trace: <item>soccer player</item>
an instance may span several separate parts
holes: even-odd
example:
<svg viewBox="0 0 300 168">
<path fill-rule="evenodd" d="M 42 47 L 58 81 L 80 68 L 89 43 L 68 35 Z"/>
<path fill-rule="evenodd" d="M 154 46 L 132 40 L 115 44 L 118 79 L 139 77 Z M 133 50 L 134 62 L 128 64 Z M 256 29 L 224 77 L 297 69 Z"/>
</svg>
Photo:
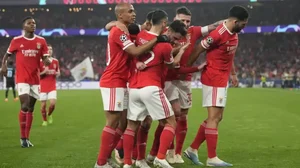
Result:
<svg viewBox="0 0 300 168">
<path fill-rule="evenodd" d="M 50 65 L 46 66 L 44 64 L 42 60 L 41 59 L 40 66 L 40 91 L 41 111 L 43 119 L 42 127 L 43 126 L 47 126 L 48 122 L 51 124 L 53 123 L 53 119 L 52 114 L 55 108 L 57 96 L 56 87 L 56 77 L 60 75 L 59 62 L 57 59 L 53 58 L 53 50 L 52 45 L 48 44 L 49 55 L 52 61 Z M 48 113 L 47 112 L 46 108 L 47 104 L 47 100 L 49 100 L 50 104 L 49 106 Z M 47 121 L 47 114 L 48 116 L 49 121 Z"/>
<path fill-rule="evenodd" d="M 191 108 L 192 104 L 192 99 L 191 84 L 192 74 L 180 75 L 176 69 L 172 69 L 174 70 L 169 70 L 166 77 L 166 81 L 164 90 L 167 97 L 171 104 L 175 114 L 177 122 L 176 136 L 176 147 L 174 151 L 174 143 L 172 143 L 169 151 L 167 157 L 168 162 L 172 164 L 175 163 L 185 163 L 181 156 L 182 154 L 182 149 L 187 132 L 187 116 L 189 108 Z M 217 22 L 213 24 L 202 27 L 200 26 L 191 26 L 191 20 L 192 14 L 189 9 L 184 6 L 177 8 L 176 13 L 174 20 L 181 20 L 185 24 L 188 31 L 187 36 L 179 41 L 180 44 L 183 45 L 187 43 L 192 43 L 189 47 L 185 52 L 178 67 L 185 67 L 187 63 L 189 57 L 195 45 L 197 40 L 206 35 L 217 27 L 221 22 Z"/>
<path fill-rule="evenodd" d="M 23 26 L 24 34 L 13 38 L 7 51 L 3 58 L 2 63 L 2 67 L 1 71 L 5 76 L 7 73 L 7 67 L 6 62 L 9 57 L 14 53 L 16 53 L 16 80 L 18 92 L 21 104 L 21 109 L 19 113 L 19 119 L 21 135 L 21 147 L 25 148 L 34 146 L 29 140 L 31 126 L 32 124 L 34 107 L 37 99 L 39 99 L 39 71 L 40 59 L 42 59 L 45 65 L 49 65 L 50 61 L 48 57 L 49 56 L 48 49 L 46 41 L 43 37 L 38 36 L 34 34 L 36 28 L 36 24 L 35 20 L 31 17 L 26 17 L 23 21 Z"/>
<path fill-rule="evenodd" d="M 8 96 L 9 88 L 12 88 L 14 99 L 14 101 L 18 101 L 18 98 L 16 97 L 15 86 L 15 70 L 14 63 L 13 61 L 9 61 L 8 64 L 6 78 L 6 87 L 5 98 L 5 102 L 8 102 Z"/>
<path fill-rule="evenodd" d="M 172 140 L 173 140 L 176 127 L 176 123 L 173 111 L 170 104 L 162 91 L 162 74 L 164 71 L 164 66 L 165 62 L 169 66 L 174 67 L 180 60 L 182 55 L 189 44 L 184 45 L 177 55 L 174 61 L 172 53 L 172 47 L 169 43 L 157 44 L 149 53 L 137 58 L 140 61 L 144 62 L 147 66 L 143 71 L 135 71 L 129 85 L 129 106 L 127 118 L 128 118 L 128 123 L 127 128 L 123 136 L 125 145 L 124 148 L 124 168 L 132 167 L 132 152 L 134 144 L 135 134 L 139 124 L 139 121 L 143 121 L 149 114 L 153 120 L 161 120 L 164 124 L 164 129 L 161 134 L 159 150 L 158 154 L 154 161 L 154 165 L 168 168 L 172 168 L 165 159 L 166 152 Z M 143 31 L 138 34 L 136 41 L 138 45 L 146 44 L 153 39 L 155 39 L 164 29 L 167 25 L 168 20 L 167 13 L 161 10 L 154 11 L 152 18 L 152 26 L 149 32 L 147 31 Z M 174 21 L 170 26 L 169 30 L 164 33 L 171 39 L 171 43 L 180 39 L 186 35 L 187 31 L 184 24 L 180 21 Z M 131 67 L 135 69 L 135 66 Z"/>
<path fill-rule="evenodd" d="M 169 40 L 166 36 L 159 36 L 148 42 L 147 44 L 136 47 L 129 37 L 129 34 L 121 30 L 117 27 L 113 27 L 110 31 L 108 38 L 107 53 L 107 66 L 100 80 L 100 86 L 104 108 L 106 119 L 106 125 L 103 130 L 101 137 L 101 144 L 97 162 L 94 168 L 111 167 L 110 162 L 112 165 L 111 159 L 108 159 L 112 151 L 116 146 L 122 135 L 122 130 L 118 129 L 118 133 L 116 130 L 119 125 L 119 121 L 122 113 L 127 105 L 124 101 L 124 96 L 127 89 L 126 83 L 127 84 L 129 69 L 129 60 L 128 62 L 129 55 L 135 57 L 140 55 L 150 50 L 156 43 L 161 42 L 165 42 Z M 118 3 L 115 8 L 115 12 L 118 22 L 123 24 L 127 26 L 135 21 L 136 14 L 134 9 L 132 5 L 128 3 Z M 114 168 L 118 165 L 113 164 Z"/>
<path fill-rule="evenodd" d="M 232 80 L 233 86 L 238 86 L 238 81 L 234 66 L 234 58 L 238 43 L 238 34 L 247 24 L 249 15 L 246 9 L 240 6 L 235 6 L 230 9 L 228 19 L 226 20 L 207 36 L 201 42 L 195 49 L 188 62 L 188 66 L 193 64 L 202 52 L 206 51 L 206 59 L 207 65 L 202 72 L 201 79 L 203 86 L 203 107 L 206 107 L 208 112 L 208 117 L 200 126 L 197 134 L 193 142 L 190 146 L 184 153 L 191 161 L 198 165 L 202 164 L 198 161 L 198 150 L 201 144 L 206 140 L 208 153 L 208 158 L 206 164 L 208 166 L 232 166 L 232 165 L 221 160 L 217 157 L 216 150 L 218 138 L 218 126 L 223 117 L 223 113 L 227 98 L 227 88 L 230 74 Z"/>
</svg>

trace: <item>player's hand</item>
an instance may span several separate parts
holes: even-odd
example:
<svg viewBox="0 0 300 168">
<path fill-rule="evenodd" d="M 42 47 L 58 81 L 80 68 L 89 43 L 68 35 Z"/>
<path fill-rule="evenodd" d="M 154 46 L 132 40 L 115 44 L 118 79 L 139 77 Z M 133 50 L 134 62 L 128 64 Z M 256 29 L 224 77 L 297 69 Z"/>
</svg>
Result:
<svg viewBox="0 0 300 168">
<path fill-rule="evenodd" d="M 184 51 L 189 47 L 190 43 L 189 42 L 187 43 L 180 48 L 181 51 Z"/>
<path fill-rule="evenodd" d="M 159 35 L 161 36 L 157 36 L 157 43 L 168 42 L 170 42 L 170 38 L 169 40 L 168 36 L 164 35 Z"/>
<path fill-rule="evenodd" d="M 7 66 L 5 65 L 3 65 L 1 69 L 1 74 L 6 77 L 7 75 Z"/>
<path fill-rule="evenodd" d="M 123 31 L 124 32 L 129 35 L 129 31 L 127 27 L 122 23 L 118 21 L 116 21 L 116 27 Z"/>
<path fill-rule="evenodd" d="M 137 62 L 136 64 L 136 68 L 139 70 L 144 70 L 147 66 L 145 63 L 141 62 Z"/>
<path fill-rule="evenodd" d="M 51 64 L 52 60 L 48 57 L 47 57 L 43 59 L 43 62 L 45 66 L 49 66 Z"/>
<path fill-rule="evenodd" d="M 207 64 L 207 62 L 206 62 L 202 63 L 202 64 L 198 66 L 198 70 L 201 71 L 202 71 Z"/>
<path fill-rule="evenodd" d="M 231 79 L 232 81 L 231 82 L 234 87 L 238 87 L 239 83 L 239 81 L 236 74 L 232 75 L 231 74 Z"/>
</svg>

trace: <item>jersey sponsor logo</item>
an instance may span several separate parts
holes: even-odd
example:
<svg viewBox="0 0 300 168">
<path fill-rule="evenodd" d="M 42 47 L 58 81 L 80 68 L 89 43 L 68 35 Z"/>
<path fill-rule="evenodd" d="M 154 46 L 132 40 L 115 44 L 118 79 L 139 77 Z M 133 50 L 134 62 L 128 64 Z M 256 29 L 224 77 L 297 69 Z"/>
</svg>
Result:
<svg viewBox="0 0 300 168">
<path fill-rule="evenodd" d="M 219 99 L 219 100 L 220 105 L 223 101 L 223 98 L 221 96 Z"/>
<path fill-rule="evenodd" d="M 122 104 L 121 102 L 117 102 L 117 106 L 120 108 Z"/>
<path fill-rule="evenodd" d="M 26 57 L 36 57 L 36 55 L 37 55 L 39 51 L 37 50 L 33 50 L 30 49 L 26 50 L 22 50 L 22 54 Z"/>
</svg>

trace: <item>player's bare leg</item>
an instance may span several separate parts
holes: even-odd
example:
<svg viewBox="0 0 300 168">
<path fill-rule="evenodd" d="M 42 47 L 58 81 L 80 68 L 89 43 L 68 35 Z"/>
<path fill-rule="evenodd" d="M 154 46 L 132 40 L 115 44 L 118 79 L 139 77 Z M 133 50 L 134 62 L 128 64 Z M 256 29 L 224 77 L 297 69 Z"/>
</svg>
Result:
<svg viewBox="0 0 300 168">
<path fill-rule="evenodd" d="M 22 146 L 24 148 L 29 147 L 29 145 L 27 141 L 26 126 L 26 118 L 28 111 L 29 107 L 29 103 L 30 99 L 28 94 L 24 94 L 19 96 L 20 97 L 21 109 L 19 113 L 19 118 L 20 128 L 21 138 L 20 140 L 21 144 L 21 148 Z"/>
<path fill-rule="evenodd" d="M 176 125 L 177 125 L 175 117 L 175 115 L 172 116 L 165 119 L 161 120 L 164 124 L 164 128 L 161 134 L 160 139 L 160 143 L 158 153 L 153 163 L 154 165 L 155 166 L 167 168 L 172 168 L 174 167 L 170 166 L 166 159 L 167 150 L 174 139 L 175 135 Z"/>
<path fill-rule="evenodd" d="M 8 102 L 8 96 L 9 88 L 6 88 L 5 97 L 5 102 Z"/>
<path fill-rule="evenodd" d="M 152 122 L 152 118 L 149 116 L 147 116 L 144 121 L 140 124 L 140 126 L 138 130 L 137 137 L 137 157 L 136 164 L 135 162 L 136 167 L 145 168 L 150 168 L 146 161 L 146 156 L 145 158 L 146 153 L 146 149 L 148 137 L 148 133 L 151 127 Z"/>
<path fill-rule="evenodd" d="M 52 115 L 55 109 L 56 105 L 56 99 L 50 99 L 49 102 L 50 102 L 48 114 L 48 120 L 49 124 L 52 124 L 53 123 L 53 119 Z"/>
<path fill-rule="evenodd" d="M 222 107 L 209 107 L 207 108 L 208 112 L 208 115 L 207 122 L 205 130 L 206 143 L 207 143 L 208 156 L 207 163 L 206 161 L 207 166 L 232 166 L 232 164 L 227 163 L 223 161 L 218 158 L 216 152 L 218 136 L 218 126 L 222 119 L 223 115 L 224 108 Z"/>
<path fill-rule="evenodd" d="M 181 116 L 181 109 L 179 99 L 177 99 L 170 101 L 170 102 L 176 118 L 176 122 L 178 122 L 178 120 Z M 171 164 L 177 163 L 176 162 L 175 157 L 174 140 L 173 140 L 167 153 L 166 160 Z M 179 126 L 178 124 L 175 132 L 175 138 L 173 139 L 176 139 L 176 145 L 177 147 L 178 131 L 178 126 Z"/>
<path fill-rule="evenodd" d="M 121 119 L 121 112 L 119 111 L 105 111 L 106 122 L 106 126 L 104 128 L 102 132 L 101 139 L 100 150 L 98 156 L 97 162 L 95 167 L 98 167 L 107 165 L 108 159 L 113 149 L 112 147 L 114 143 L 114 139 L 116 131 L 117 126 L 118 128 L 120 117 Z"/>
<path fill-rule="evenodd" d="M 42 126 L 47 126 L 48 125 L 47 118 L 47 109 L 46 111 L 47 102 L 48 101 L 45 100 L 41 101 L 41 112 L 43 120 Z"/>
</svg>

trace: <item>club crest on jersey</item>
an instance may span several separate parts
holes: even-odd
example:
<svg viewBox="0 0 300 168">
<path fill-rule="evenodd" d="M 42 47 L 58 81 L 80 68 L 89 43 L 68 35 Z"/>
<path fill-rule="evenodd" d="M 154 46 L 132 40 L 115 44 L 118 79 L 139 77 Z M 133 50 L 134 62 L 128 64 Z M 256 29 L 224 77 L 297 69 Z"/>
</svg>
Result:
<svg viewBox="0 0 300 168">
<path fill-rule="evenodd" d="M 37 43 L 37 49 L 40 49 L 41 47 L 41 43 Z"/>
<path fill-rule="evenodd" d="M 121 102 L 117 102 L 117 105 L 120 109 L 122 104 L 121 103 Z"/>
<path fill-rule="evenodd" d="M 120 37 L 121 42 L 123 42 L 127 41 L 127 36 L 124 34 L 123 33 Z"/>
<path fill-rule="evenodd" d="M 219 98 L 219 103 L 221 104 L 223 102 L 223 98 Z"/>
<path fill-rule="evenodd" d="M 208 44 L 212 44 L 213 42 L 213 38 L 209 36 L 208 38 L 207 36 L 206 43 Z"/>
</svg>

